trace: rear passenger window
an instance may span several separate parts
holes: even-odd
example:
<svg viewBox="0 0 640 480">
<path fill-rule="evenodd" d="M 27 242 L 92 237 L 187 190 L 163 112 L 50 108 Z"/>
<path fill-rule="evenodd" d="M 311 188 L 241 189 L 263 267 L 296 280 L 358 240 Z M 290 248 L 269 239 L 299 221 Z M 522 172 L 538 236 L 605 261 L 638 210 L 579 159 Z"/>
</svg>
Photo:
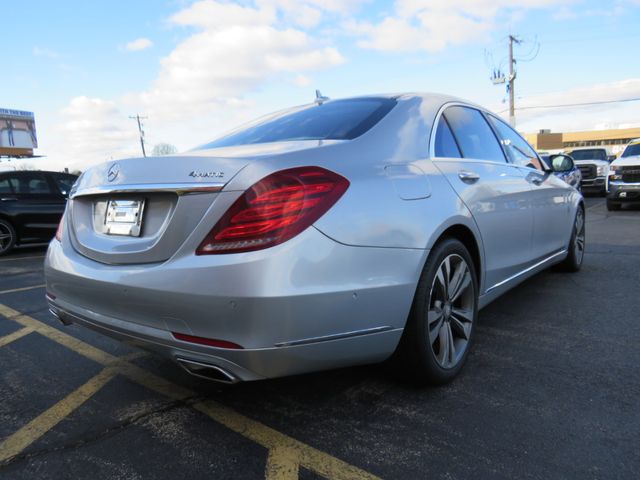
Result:
<svg viewBox="0 0 640 480">
<path fill-rule="evenodd" d="M 435 140 L 435 157 L 457 158 L 461 158 L 462 156 L 454 138 L 450 128 L 445 118 L 441 117 L 438 124 Z"/>
<path fill-rule="evenodd" d="M 46 178 L 40 173 L 35 172 L 33 173 L 26 173 L 16 177 L 17 185 L 16 193 L 21 194 L 50 194 L 52 193 Z"/>
<path fill-rule="evenodd" d="M 482 114 L 477 110 L 472 108 L 457 106 L 447 108 L 444 114 L 449 124 L 464 158 L 506 162 L 504 154 L 493 131 Z"/>
<path fill-rule="evenodd" d="M 523 166 L 544 171 L 536 153 L 533 149 L 520 135 L 504 122 L 489 114 L 490 119 L 497 131 L 502 143 L 511 163 L 519 166 Z"/>
</svg>

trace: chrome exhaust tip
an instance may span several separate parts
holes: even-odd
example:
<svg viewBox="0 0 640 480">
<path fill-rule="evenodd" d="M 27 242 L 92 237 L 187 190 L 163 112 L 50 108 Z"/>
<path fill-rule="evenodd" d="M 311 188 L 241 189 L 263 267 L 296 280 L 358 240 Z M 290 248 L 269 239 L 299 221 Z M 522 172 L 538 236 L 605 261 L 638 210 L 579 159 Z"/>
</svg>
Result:
<svg viewBox="0 0 640 480">
<path fill-rule="evenodd" d="M 190 374 L 197 377 L 217 382 L 219 383 L 232 384 L 238 383 L 240 379 L 226 370 L 218 366 L 204 363 L 197 361 L 181 358 L 176 358 L 177 363 L 186 371 Z"/>
<path fill-rule="evenodd" d="M 49 312 L 65 326 L 73 325 L 71 321 L 67 320 L 62 316 L 55 310 L 53 308 L 49 308 Z"/>
</svg>

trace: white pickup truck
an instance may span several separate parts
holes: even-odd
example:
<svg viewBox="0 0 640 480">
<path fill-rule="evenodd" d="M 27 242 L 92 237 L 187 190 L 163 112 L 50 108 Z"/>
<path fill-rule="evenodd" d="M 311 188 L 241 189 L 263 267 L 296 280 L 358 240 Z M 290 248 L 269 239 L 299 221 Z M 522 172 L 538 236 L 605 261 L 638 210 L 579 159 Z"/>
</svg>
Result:
<svg viewBox="0 0 640 480">
<path fill-rule="evenodd" d="M 622 203 L 640 203 L 640 139 L 635 139 L 628 144 L 619 158 L 612 162 L 610 166 L 606 184 L 607 196 L 607 208 L 609 211 L 614 210 L 620 210 Z"/>
<path fill-rule="evenodd" d="M 611 159 L 606 148 L 602 147 L 582 147 L 568 150 L 564 152 L 573 158 L 576 165 L 580 170 L 582 175 L 581 187 L 583 191 L 598 193 L 604 195 L 606 192 L 606 180 L 609 169 L 609 160 Z"/>
</svg>

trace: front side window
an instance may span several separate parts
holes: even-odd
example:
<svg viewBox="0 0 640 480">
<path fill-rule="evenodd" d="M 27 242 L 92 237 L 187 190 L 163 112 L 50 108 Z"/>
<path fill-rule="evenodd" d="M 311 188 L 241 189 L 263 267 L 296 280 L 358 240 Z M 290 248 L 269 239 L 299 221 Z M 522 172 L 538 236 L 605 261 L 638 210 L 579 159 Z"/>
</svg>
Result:
<svg viewBox="0 0 640 480">
<path fill-rule="evenodd" d="M 456 158 L 461 158 L 462 156 L 455 139 L 445 118 L 441 117 L 436 131 L 435 144 L 435 157 Z"/>
<path fill-rule="evenodd" d="M 3 177 L 5 178 L 0 178 L 0 194 L 9 194 L 14 193 L 13 191 L 12 184 L 15 183 L 12 179 L 8 177 Z"/>
<path fill-rule="evenodd" d="M 522 166 L 532 168 L 543 171 L 544 169 L 535 151 L 519 134 L 503 121 L 489 114 L 490 120 L 496 129 L 500 138 L 500 140 L 506 152 L 510 162 L 518 166 Z"/>
<path fill-rule="evenodd" d="M 67 195 L 70 191 L 76 179 L 75 177 L 63 175 L 54 175 L 54 179 L 58 188 L 63 195 Z"/>
<path fill-rule="evenodd" d="M 362 98 L 330 101 L 320 105 L 313 105 L 291 112 L 269 117 L 263 121 L 238 130 L 228 135 L 198 148 L 202 149 L 286 141 L 311 140 L 351 140 L 365 133 L 380 121 L 397 103 L 395 99 L 378 97 Z"/>
<path fill-rule="evenodd" d="M 502 150 L 492 130 L 482 114 L 477 110 L 472 108 L 459 106 L 453 106 L 446 109 L 444 114 L 464 158 L 505 162 L 506 161 Z"/>
</svg>

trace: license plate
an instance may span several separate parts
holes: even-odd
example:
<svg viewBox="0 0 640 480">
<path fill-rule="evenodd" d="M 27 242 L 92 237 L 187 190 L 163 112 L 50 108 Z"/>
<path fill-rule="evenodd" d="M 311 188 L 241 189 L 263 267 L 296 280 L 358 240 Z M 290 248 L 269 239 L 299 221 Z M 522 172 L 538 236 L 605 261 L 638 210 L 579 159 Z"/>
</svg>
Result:
<svg viewBox="0 0 640 480">
<path fill-rule="evenodd" d="M 105 221 L 105 232 L 110 235 L 117 235 L 139 237 L 141 232 L 143 212 L 144 210 L 144 200 L 130 200 L 119 199 L 108 201 L 107 210 Z"/>
</svg>

